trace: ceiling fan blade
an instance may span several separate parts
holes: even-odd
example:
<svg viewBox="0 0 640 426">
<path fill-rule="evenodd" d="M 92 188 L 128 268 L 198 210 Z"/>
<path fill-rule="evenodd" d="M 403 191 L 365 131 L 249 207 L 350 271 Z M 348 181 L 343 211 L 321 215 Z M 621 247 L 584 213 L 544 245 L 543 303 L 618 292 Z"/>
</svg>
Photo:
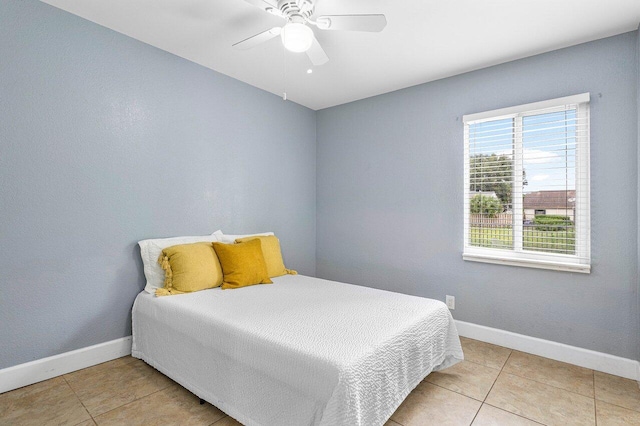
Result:
<svg viewBox="0 0 640 426">
<path fill-rule="evenodd" d="M 317 40 L 314 35 L 313 40 L 310 48 L 306 51 L 307 55 L 313 64 L 315 66 L 319 66 L 325 64 L 329 59 L 325 52 Z"/>
<path fill-rule="evenodd" d="M 273 28 L 250 37 L 232 45 L 234 48 L 244 50 L 252 48 L 271 39 L 280 35 L 281 31 L 281 27 L 273 27 Z"/>
<path fill-rule="evenodd" d="M 324 30 L 342 30 L 353 31 L 376 32 L 380 32 L 385 28 L 387 23 L 385 15 L 379 14 L 373 14 L 369 15 L 331 15 L 321 16 L 317 18 L 317 27 Z"/>
</svg>

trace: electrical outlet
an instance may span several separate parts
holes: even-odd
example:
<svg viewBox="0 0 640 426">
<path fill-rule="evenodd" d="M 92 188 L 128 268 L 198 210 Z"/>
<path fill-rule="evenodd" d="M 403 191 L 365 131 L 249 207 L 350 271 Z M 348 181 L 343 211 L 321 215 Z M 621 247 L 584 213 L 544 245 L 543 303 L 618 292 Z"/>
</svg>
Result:
<svg viewBox="0 0 640 426">
<path fill-rule="evenodd" d="M 446 303 L 447 307 L 451 310 L 454 310 L 455 308 L 455 298 L 454 296 L 446 295 Z"/>
</svg>

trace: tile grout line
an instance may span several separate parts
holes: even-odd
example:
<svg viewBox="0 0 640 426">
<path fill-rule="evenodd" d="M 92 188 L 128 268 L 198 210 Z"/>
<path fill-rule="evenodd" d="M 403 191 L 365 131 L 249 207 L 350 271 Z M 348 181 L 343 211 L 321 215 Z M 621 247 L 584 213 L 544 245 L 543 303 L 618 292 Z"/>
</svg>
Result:
<svg viewBox="0 0 640 426">
<path fill-rule="evenodd" d="M 590 397 L 577 392 L 556 386 L 555 385 L 539 381 L 535 379 L 519 374 L 512 372 L 504 372 L 505 374 L 509 374 L 517 377 L 525 379 L 530 380 L 536 383 L 552 387 L 560 390 L 569 392 L 586 398 L 590 398 Z M 594 394 L 593 398 L 595 398 L 595 370 L 591 369 L 587 369 L 592 372 L 594 380 L 593 379 L 594 387 Z M 540 357 L 540 358 L 549 359 L 549 358 Z M 511 353 L 507 360 L 511 357 Z M 568 364 L 573 366 L 575 364 Z M 579 368 L 584 368 L 583 366 Z M 505 364 L 506 367 L 506 361 Z M 501 371 L 502 374 L 502 368 Z M 538 355 L 533 355 L 536 356 Z M 551 360 L 554 361 L 556 360 Z M 504 365 L 503 368 L 504 370 Z"/>
<path fill-rule="evenodd" d="M 473 418 L 469 424 L 469 426 L 472 426 L 474 422 L 477 417 L 477 416 L 482 408 L 482 406 L 485 404 L 481 402 L 481 404 L 475 414 Z"/>
<path fill-rule="evenodd" d="M 489 366 L 488 365 L 473 361 L 465 359 L 464 362 L 472 363 L 476 365 L 478 365 L 495 370 L 501 371 L 503 369 L 501 368 L 497 368 Z"/>
<path fill-rule="evenodd" d="M 170 385 L 164 388 L 160 389 L 159 389 L 153 392 L 123 404 L 117 407 L 115 407 L 109 410 L 99 414 L 95 417 L 98 417 L 108 413 L 126 406 L 155 394 L 162 391 L 166 390 Z"/>
<path fill-rule="evenodd" d="M 486 402 L 486 400 L 494 387 L 498 379 L 503 372 L 508 362 L 512 355 L 515 350 L 510 349 L 510 353 L 502 366 L 499 373 L 491 387 L 491 388 L 485 397 L 482 403 L 484 405 L 488 405 L 500 410 L 504 411 L 517 416 L 524 419 L 540 424 L 545 425 L 542 423 L 537 421 L 521 415 L 503 409 L 499 407 L 494 406 Z M 505 372 L 506 375 L 510 373 Z"/>
<path fill-rule="evenodd" d="M 624 406 L 605 400 L 597 398 L 596 392 L 595 389 L 595 376 L 596 370 L 592 370 L 594 371 L 594 401 L 595 399 L 594 406 L 599 401 L 603 403 L 627 410 L 638 413 L 640 413 L 640 410 L 635 409 Z M 596 417 L 597 415 L 597 409 L 596 411 Z M 609 374 L 607 373 L 601 373 L 604 374 Z"/>
<path fill-rule="evenodd" d="M 511 356 L 515 350 L 497 345 L 493 345 L 508 349 L 511 351 L 505 362 L 500 370 L 499 376 L 503 373 L 512 375 L 521 378 L 532 381 L 539 384 L 552 387 L 556 389 L 587 398 L 591 398 L 594 403 L 594 413 L 595 425 L 597 426 L 597 403 L 600 402 L 609 404 L 616 407 L 634 412 L 640 412 L 640 410 L 636 410 L 631 408 L 597 398 L 595 387 L 595 376 L 597 371 L 593 369 L 587 369 L 591 371 L 593 382 L 593 396 L 590 397 L 577 392 L 563 388 L 547 383 L 539 381 L 529 377 L 512 372 L 503 371 L 507 364 Z M 504 410 L 502 408 L 493 406 L 485 401 L 493 388 L 493 385 L 482 403 L 501 410 Z M 537 421 L 508 411 L 509 413 L 534 422 L 541 423 Z M 477 362 L 466 360 L 465 361 L 488 367 L 484 364 Z M 574 364 L 566 363 L 567 364 L 574 366 Z M 540 357 L 543 358 L 548 359 L 550 358 Z"/>
<path fill-rule="evenodd" d="M 471 421 L 470 426 L 472 425 L 483 406 L 486 399 L 488 395 L 491 391 L 501 372 L 513 351 L 512 349 L 506 348 L 510 350 L 509 356 L 503 365 L 500 369 L 496 369 L 485 364 L 464 359 L 464 361 L 468 362 L 488 368 L 498 370 L 498 374 L 493 382 L 491 387 L 483 399 L 482 401 L 477 399 L 456 391 L 434 383 L 428 382 L 429 383 L 436 386 L 449 391 L 453 392 L 481 403 L 472 420 Z"/>
<path fill-rule="evenodd" d="M 533 382 L 547 386 L 553 387 L 553 388 L 567 392 L 587 398 L 587 396 L 562 388 L 546 383 L 540 382 L 534 379 L 509 372 L 503 371 L 512 355 L 515 350 L 511 350 L 511 352 L 508 357 L 503 366 L 499 375 L 503 373 L 513 375 L 513 376 L 533 381 Z M 594 410 L 595 408 L 595 370 L 590 369 L 593 376 L 594 396 Z M 521 416 L 515 413 L 510 413 L 534 422 L 537 423 L 544 424 L 538 421 L 524 416 Z M 499 407 L 496 407 L 492 405 L 487 403 L 487 405 L 493 406 L 494 408 L 503 409 Z"/>
<path fill-rule="evenodd" d="M 74 371 L 70 373 L 63 374 L 58 377 L 62 377 L 62 378 L 72 391 L 76 397 L 88 414 L 95 425 L 97 425 L 97 422 L 94 416 L 88 409 L 82 400 L 66 377 L 68 374 L 72 374 L 78 371 L 88 370 L 106 363 L 112 361 L 106 361 L 106 362 L 87 367 L 79 370 Z M 132 357 L 132 361 L 127 362 L 125 365 L 130 363 L 134 360 Z M 120 359 L 119 357 L 115 359 Z M 121 407 L 115 407 L 120 408 Z M 125 357 L 120 357 L 123 358 Z"/>
<path fill-rule="evenodd" d="M 478 365 L 495 370 L 498 370 L 498 374 L 494 380 L 491 387 L 483 399 L 484 400 L 480 400 L 456 391 L 437 384 L 430 382 L 426 382 L 428 383 L 449 391 L 456 393 L 460 395 L 476 401 L 480 402 L 481 404 L 474 416 L 474 417 L 471 421 L 470 425 L 472 425 L 480 411 L 485 402 L 484 402 L 493 388 L 494 385 L 511 355 L 513 351 L 512 349 L 506 348 L 510 350 L 509 355 L 500 369 L 496 369 L 481 363 L 468 360 L 463 361 L 468 362 Z"/>
<path fill-rule="evenodd" d="M 595 399 L 596 403 L 598 400 L 599 402 L 614 406 L 614 407 L 621 408 L 621 409 L 631 411 L 635 413 L 640 413 L 640 410 L 638 410 L 627 407 L 611 402 L 599 399 Z"/>
<path fill-rule="evenodd" d="M 489 395 L 493 389 L 493 388 L 498 380 L 498 376 L 499 378 L 502 373 L 502 370 L 504 370 L 504 366 L 509 362 L 509 358 L 511 358 L 511 354 L 513 353 L 513 349 L 512 348 L 509 352 L 509 356 L 504 361 L 504 363 L 500 369 L 496 378 L 491 385 L 486 395 L 485 395 L 481 405 L 471 423 L 472 425 L 478 415 L 478 414 L 482 408 L 483 405 L 486 404 L 487 398 L 489 398 Z"/>
<path fill-rule="evenodd" d="M 486 404 L 491 407 L 501 410 L 519 417 L 523 419 L 529 420 L 535 423 L 544 425 L 544 423 L 541 423 L 536 420 L 526 417 L 516 413 L 512 413 L 512 412 L 488 403 L 487 400 L 497 381 L 501 374 L 504 372 L 504 374 L 511 374 L 504 371 L 504 369 L 509 361 L 515 349 L 510 349 L 509 355 L 500 369 L 500 372 L 491 386 L 491 388 L 487 394 L 482 402 L 482 405 Z M 516 376 L 519 377 L 521 376 Z"/>
<path fill-rule="evenodd" d="M 500 370 L 501 373 L 513 352 L 518 352 L 553 361 L 560 363 L 567 364 L 571 366 L 582 368 L 591 371 L 593 376 L 594 390 L 594 397 L 596 400 L 615 405 L 621 408 L 625 408 L 634 411 L 640 412 L 640 410 L 637 410 L 625 407 L 599 399 L 595 396 L 595 376 L 596 370 L 565 362 L 555 360 L 526 352 L 520 351 L 502 346 L 489 343 L 486 344 L 506 349 L 511 351 L 507 360 Z M 547 383 L 542 382 L 522 375 L 511 372 L 505 372 L 505 374 L 510 374 L 522 378 L 533 381 L 537 383 L 553 387 L 557 389 L 563 390 L 589 398 L 591 397 Z M 487 367 L 492 368 L 484 364 L 472 361 L 466 360 L 464 361 L 470 362 Z M 615 377 L 620 377 L 613 374 L 610 374 Z M 471 340 L 475 340 L 477 339 L 465 338 Z M 609 373 L 600 372 L 603 374 L 609 374 Z"/>
<path fill-rule="evenodd" d="M 483 405 L 487 405 L 492 407 L 510 414 L 518 417 L 532 422 L 538 424 L 545 426 L 548 426 L 544 423 L 539 422 L 541 421 L 534 420 L 519 414 L 506 410 L 503 408 L 495 406 L 489 403 L 484 402 Z"/>
<path fill-rule="evenodd" d="M 483 400 L 478 399 L 462 393 L 458 391 L 447 388 L 439 384 L 434 383 L 427 380 L 428 375 L 422 381 L 430 384 L 466 397 L 482 403 L 483 403 L 486 398 L 487 394 Z M 472 361 L 464 360 L 464 362 L 467 362 L 494 370 L 498 370 L 498 377 L 502 369 L 495 368 L 487 366 L 487 365 Z M 497 375 L 494 381 L 494 385 L 497 379 Z M 493 388 L 493 384 L 489 391 Z M 399 426 L 404 426 L 403 424 Z M 401 423 L 395 422 L 399 424 Z"/>
<path fill-rule="evenodd" d="M 230 416 L 228 415 L 221 410 L 219 410 L 225 414 L 224 416 L 210 424 L 209 426 L 213 426 L 217 423 L 223 420 L 228 417 Z"/>
<path fill-rule="evenodd" d="M 405 425 L 395 420 L 392 420 L 391 417 L 390 417 L 385 424 L 389 422 L 390 421 L 400 426 L 405 426 Z M 392 415 L 393 417 L 393 414 Z"/>
<path fill-rule="evenodd" d="M 83 407 L 87 413 L 90 417 L 90 419 L 95 423 L 93 424 L 97 424 L 97 423 L 93 417 L 93 416 L 77 393 L 76 392 L 67 379 L 65 374 L 64 374 L 60 376 L 71 390 Z"/>
<path fill-rule="evenodd" d="M 495 385 L 495 384 L 502 373 L 506 365 L 511 357 L 513 350 L 510 350 L 510 352 L 507 358 L 503 364 L 491 387 L 485 396 L 482 402 L 485 403 L 488 397 Z"/>
<path fill-rule="evenodd" d="M 552 387 L 555 389 L 568 392 L 588 399 L 591 398 L 595 398 L 595 395 L 594 397 L 590 397 L 574 391 L 563 388 L 547 383 L 536 380 L 529 377 L 518 374 L 517 374 L 510 372 L 505 372 L 503 373 L 508 374 L 517 377 L 535 382 L 535 383 L 547 386 Z"/>
<path fill-rule="evenodd" d="M 592 370 L 593 382 L 593 392 L 594 398 L 593 396 L 594 406 L 594 418 L 595 426 L 597 426 L 598 422 L 597 417 L 597 405 L 596 407 L 597 401 L 596 397 L 595 380 L 595 370 Z"/>
<path fill-rule="evenodd" d="M 137 401 L 147 397 L 161 391 L 168 389 L 173 383 L 168 383 L 168 385 L 162 388 L 148 394 L 140 397 L 104 412 L 99 414 L 94 417 L 89 411 L 84 404 L 80 397 L 76 394 L 71 385 L 66 379 L 66 377 L 63 377 L 70 387 L 87 411 L 96 425 L 98 424 L 95 418 L 112 411 L 123 407 Z M 154 368 L 154 372 L 155 371 L 162 375 L 166 377 L 172 382 L 177 384 L 177 382 L 160 372 Z M 125 363 L 125 366 L 135 362 L 136 358 L 130 357 L 133 359 L 130 361 Z M 84 370 L 87 370 L 96 366 L 92 366 Z M 145 363 L 146 366 L 152 367 Z M 106 364 L 104 363 L 98 364 L 99 365 Z M 125 358 L 126 357 L 120 357 Z"/>
<path fill-rule="evenodd" d="M 97 415 L 96 417 L 98 417 L 131 404 L 153 395 L 159 392 L 165 391 L 172 386 L 175 385 L 185 388 L 175 381 L 158 370 L 152 367 L 142 360 L 146 366 L 151 367 L 156 372 L 167 378 L 169 382 L 166 386 L 155 391 L 140 397 L 104 412 Z M 208 426 L 211 426 L 227 417 L 229 417 L 228 414 L 211 404 L 209 404 L 222 412 L 225 415 Z M 127 362 L 125 365 L 127 365 L 136 361 L 136 358 L 132 357 L 132 361 Z M 97 425 L 97 422 L 93 416 L 89 412 L 89 414 Z M 199 397 L 191 392 L 190 392 L 194 397 L 199 399 Z"/>
<path fill-rule="evenodd" d="M 438 384 L 429 382 L 425 380 L 426 384 L 432 385 L 456 394 L 473 400 L 481 403 L 484 402 L 480 400 L 464 394 L 460 392 L 450 389 Z M 401 424 L 401 426 L 405 426 L 403 425 Z"/>
<path fill-rule="evenodd" d="M 472 425 L 480 411 L 485 403 L 485 402 L 498 379 L 510 357 L 514 350 L 510 350 L 510 352 L 508 356 L 497 375 L 491 386 L 489 390 L 481 402 L 481 404 L 472 421 L 470 425 Z"/>
</svg>

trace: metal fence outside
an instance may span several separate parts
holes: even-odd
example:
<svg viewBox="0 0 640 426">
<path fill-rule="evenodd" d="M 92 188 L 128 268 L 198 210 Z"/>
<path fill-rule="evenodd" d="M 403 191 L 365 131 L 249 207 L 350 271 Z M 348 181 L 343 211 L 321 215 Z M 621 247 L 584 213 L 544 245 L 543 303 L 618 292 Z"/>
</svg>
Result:
<svg viewBox="0 0 640 426">
<path fill-rule="evenodd" d="M 530 224 L 523 224 L 523 249 L 526 250 L 566 254 L 575 254 L 575 225 L 571 224 L 563 225 L 554 225 L 552 230 L 542 225 Z M 512 221 L 507 223 L 506 218 L 492 218 L 499 220 L 487 221 L 487 220 L 470 222 L 470 245 L 475 246 L 502 249 L 513 249 L 513 230 Z"/>
</svg>

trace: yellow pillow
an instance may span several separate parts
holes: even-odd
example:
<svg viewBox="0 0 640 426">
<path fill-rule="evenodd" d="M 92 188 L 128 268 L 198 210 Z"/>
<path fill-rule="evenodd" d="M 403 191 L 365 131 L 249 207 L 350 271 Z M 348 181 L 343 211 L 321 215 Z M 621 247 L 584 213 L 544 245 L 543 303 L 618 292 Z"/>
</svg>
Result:
<svg viewBox="0 0 640 426">
<path fill-rule="evenodd" d="M 287 274 L 295 275 L 298 272 L 286 269 L 282 257 L 280 244 L 278 238 L 273 235 L 269 236 L 253 236 L 235 239 L 236 243 L 240 243 L 256 239 L 260 241 L 262 250 L 266 264 L 269 277 L 273 278 Z"/>
<path fill-rule="evenodd" d="M 165 272 L 165 279 L 164 288 L 156 289 L 156 295 L 160 296 L 187 293 L 220 286 L 223 278 L 222 268 L 214 250 L 209 242 L 176 245 L 163 249 L 158 259 L 159 264 Z"/>
<path fill-rule="evenodd" d="M 211 243 L 220 261 L 223 273 L 223 279 L 222 288 L 227 289 L 238 288 L 258 284 L 273 283 L 269 278 L 266 265 L 262 251 L 260 241 L 255 239 L 250 241 L 234 244 L 228 244 L 215 242 Z"/>
</svg>

